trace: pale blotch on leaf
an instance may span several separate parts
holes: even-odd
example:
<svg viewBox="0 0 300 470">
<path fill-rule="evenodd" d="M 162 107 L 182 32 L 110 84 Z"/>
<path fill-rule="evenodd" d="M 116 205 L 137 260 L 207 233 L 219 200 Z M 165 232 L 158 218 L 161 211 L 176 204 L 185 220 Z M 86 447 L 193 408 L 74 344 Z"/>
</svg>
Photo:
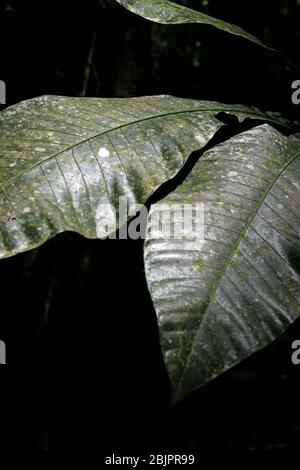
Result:
<svg viewBox="0 0 300 470">
<path fill-rule="evenodd" d="M 98 152 L 98 156 L 104 158 L 109 156 L 110 154 L 109 150 L 103 147 L 101 148 L 100 148 Z"/>
<path fill-rule="evenodd" d="M 195 134 L 195 138 L 197 141 L 199 143 L 203 145 L 205 145 L 206 141 L 205 136 L 199 133 L 200 134 Z"/>
</svg>

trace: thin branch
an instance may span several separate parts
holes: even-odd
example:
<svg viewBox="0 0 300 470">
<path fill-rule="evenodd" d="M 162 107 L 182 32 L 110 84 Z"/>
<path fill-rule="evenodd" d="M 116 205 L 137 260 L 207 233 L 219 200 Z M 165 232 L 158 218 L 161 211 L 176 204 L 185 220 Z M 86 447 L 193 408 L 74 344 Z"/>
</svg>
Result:
<svg viewBox="0 0 300 470">
<path fill-rule="evenodd" d="M 95 73 L 93 65 L 93 59 L 98 32 L 98 28 L 96 27 L 93 34 L 91 42 L 91 44 L 89 52 L 87 59 L 85 63 L 83 78 L 82 87 L 80 94 L 81 98 L 82 97 L 86 96 L 90 79 L 91 72 L 91 68 L 94 72 L 94 76 L 96 74 Z M 97 81 L 97 88 L 99 88 L 99 78 Z"/>
</svg>

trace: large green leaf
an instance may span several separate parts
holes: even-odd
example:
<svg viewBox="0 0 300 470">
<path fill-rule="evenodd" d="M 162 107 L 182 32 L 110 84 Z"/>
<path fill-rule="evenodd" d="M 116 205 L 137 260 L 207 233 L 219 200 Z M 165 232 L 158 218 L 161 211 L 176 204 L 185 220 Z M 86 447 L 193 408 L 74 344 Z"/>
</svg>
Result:
<svg viewBox="0 0 300 470">
<path fill-rule="evenodd" d="M 268 125 L 263 125 L 235 137 L 205 153 L 183 184 L 163 200 L 163 204 L 204 204 L 204 237 L 188 240 L 168 239 L 162 227 L 161 238 L 153 239 L 153 234 L 149 236 L 145 246 L 145 260 L 147 281 L 158 317 L 162 348 L 173 386 L 174 400 L 180 399 L 267 344 L 285 330 L 300 314 L 299 264 L 300 250 L 300 141 L 294 137 L 286 137 Z M 160 205 L 154 205 L 149 216 L 149 228 L 154 214 L 159 215 Z"/>
<path fill-rule="evenodd" d="M 130 11 L 156 23 L 168 24 L 196 23 L 209 25 L 234 35 L 242 37 L 261 46 L 266 47 L 261 41 L 241 28 L 232 24 L 226 22 L 212 17 L 200 12 L 191 9 L 167 0 L 115 0 Z"/>
<path fill-rule="evenodd" d="M 110 203 L 117 210 L 119 196 L 127 197 L 129 205 L 144 202 L 158 186 L 176 174 L 192 151 L 202 148 L 223 124 L 215 117 L 221 110 L 236 114 L 242 120 L 247 117 L 269 119 L 261 113 L 246 107 L 221 105 L 216 103 L 188 100 L 164 96 L 126 99 L 70 98 L 45 96 L 24 102 L 0 112 L 0 257 L 7 257 L 39 245 L 50 237 L 65 230 L 76 231 L 90 238 L 97 237 L 97 227 L 104 219 L 99 220 L 99 206 Z M 118 228 L 111 225 L 110 232 Z"/>
</svg>

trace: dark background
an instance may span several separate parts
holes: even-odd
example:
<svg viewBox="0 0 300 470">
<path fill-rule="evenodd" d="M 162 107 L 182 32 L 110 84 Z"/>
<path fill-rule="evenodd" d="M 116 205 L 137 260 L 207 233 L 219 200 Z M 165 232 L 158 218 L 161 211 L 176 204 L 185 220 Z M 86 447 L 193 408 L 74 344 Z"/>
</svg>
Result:
<svg viewBox="0 0 300 470">
<path fill-rule="evenodd" d="M 274 343 L 173 407 L 169 403 L 169 385 L 159 346 L 155 315 L 147 289 L 143 268 L 141 241 L 90 241 L 69 232 L 57 237 L 36 250 L 0 262 L 0 338 L 7 343 L 7 365 L 0 367 L 0 448 L 18 449 L 97 448 L 107 454 L 118 451 L 125 455 L 131 449 L 155 451 L 219 449 L 241 450 L 260 449 L 297 449 L 300 443 L 300 368 L 291 364 L 292 341 L 300 338 L 299 320 Z M 200 25 L 172 26 L 154 25 L 127 12 L 112 0 L 90 0 L 74 2 L 63 0 L 26 1 L 0 0 L 0 78 L 7 84 L 7 105 L 42 94 L 113 97 L 164 94 L 257 106 L 264 110 L 280 111 L 286 118 L 299 119 L 299 108 L 291 104 L 291 82 L 300 78 L 299 59 L 300 35 L 300 0 L 187 0 L 182 3 L 239 25 L 282 52 L 273 53 L 235 37 Z"/>
</svg>

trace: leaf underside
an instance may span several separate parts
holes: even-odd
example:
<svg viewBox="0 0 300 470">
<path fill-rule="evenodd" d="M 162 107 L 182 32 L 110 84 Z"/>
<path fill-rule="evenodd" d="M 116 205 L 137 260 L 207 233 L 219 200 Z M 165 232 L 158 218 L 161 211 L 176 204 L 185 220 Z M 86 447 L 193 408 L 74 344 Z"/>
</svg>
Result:
<svg viewBox="0 0 300 470">
<path fill-rule="evenodd" d="M 263 113 L 243 106 L 231 106 L 164 96 L 122 99 L 76 98 L 44 96 L 8 108 L 0 113 L 0 258 L 11 256 L 39 245 L 56 234 L 66 230 L 75 231 L 90 238 L 97 238 L 97 228 L 103 221 L 99 215 L 99 206 L 110 203 L 117 211 L 119 196 L 127 197 L 128 205 L 136 203 L 143 204 L 158 186 L 175 175 L 192 152 L 204 147 L 222 125 L 215 115 L 223 111 L 237 115 L 241 121 L 247 117 L 258 119 L 269 119 Z M 114 232 L 119 226 L 110 226 L 110 232 Z"/>
<path fill-rule="evenodd" d="M 166 24 L 173 24 L 196 23 L 209 25 L 231 34 L 239 36 L 263 47 L 269 48 L 258 39 L 241 28 L 232 24 L 226 22 L 212 17 L 200 12 L 191 9 L 167 0 L 115 0 L 130 11 L 144 18 L 157 23 Z"/>
<path fill-rule="evenodd" d="M 145 264 L 147 281 L 157 314 L 164 357 L 173 387 L 173 400 L 180 399 L 269 343 L 285 330 L 300 315 L 299 267 L 295 261 L 300 258 L 300 141 L 294 137 L 286 137 L 268 125 L 263 125 L 239 135 L 205 153 L 184 182 L 161 202 L 167 204 L 204 204 L 204 236 L 202 240 L 169 240 L 163 237 L 155 240 L 148 237 L 145 246 Z M 152 216 L 160 207 L 153 205 L 149 217 L 149 225 Z"/>
</svg>

